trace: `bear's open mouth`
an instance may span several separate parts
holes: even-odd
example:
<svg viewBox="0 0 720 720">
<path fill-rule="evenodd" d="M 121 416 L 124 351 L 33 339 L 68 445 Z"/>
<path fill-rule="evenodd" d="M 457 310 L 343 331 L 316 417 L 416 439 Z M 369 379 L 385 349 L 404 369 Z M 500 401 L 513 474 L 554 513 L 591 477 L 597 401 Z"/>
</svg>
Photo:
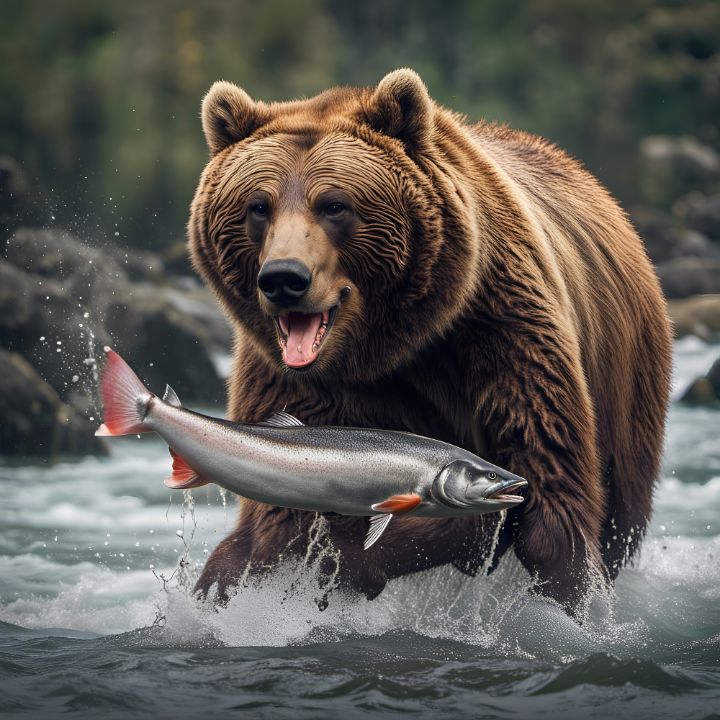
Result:
<svg viewBox="0 0 720 720">
<path fill-rule="evenodd" d="M 284 315 L 278 315 L 275 319 L 279 333 L 279 342 L 282 353 L 283 360 L 288 367 L 298 369 L 309 366 L 317 359 L 320 348 L 327 337 L 332 326 L 337 312 L 337 305 L 327 310 L 316 313 L 291 312 Z"/>
</svg>

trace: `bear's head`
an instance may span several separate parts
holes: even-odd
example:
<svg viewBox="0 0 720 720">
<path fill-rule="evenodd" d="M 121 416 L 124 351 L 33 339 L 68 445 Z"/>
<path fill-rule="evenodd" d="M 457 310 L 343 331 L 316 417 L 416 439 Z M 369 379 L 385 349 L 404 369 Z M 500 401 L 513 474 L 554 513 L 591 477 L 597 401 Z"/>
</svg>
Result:
<svg viewBox="0 0 720 720">
<path fill-rule="evenodd" d="M 328 381 L 370 382 L 402 365 L 427 344 L 443 336 L 472 297 L 477 283 L 478 246 L 472 196 L 465 190 L 463 144 L 468 144 L 459 118 L 432 102 L 419 76 L 409 69 L 389 73 L 375 88 L 335 88 L 308 100 L 268 104 L 253 101 L 243 90 L 227 82 L 215 83 L 202 104 L 202 123 L 211 154 L 194 199 L 188 228 L 193 261 L 256 350 L 279 370 Z"/>
</svg>

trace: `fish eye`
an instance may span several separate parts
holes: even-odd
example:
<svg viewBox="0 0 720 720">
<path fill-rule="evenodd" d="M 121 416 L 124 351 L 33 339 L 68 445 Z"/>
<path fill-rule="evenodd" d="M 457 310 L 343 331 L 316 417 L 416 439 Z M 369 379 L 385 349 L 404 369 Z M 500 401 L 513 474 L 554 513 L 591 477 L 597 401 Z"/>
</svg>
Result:
<svg viewBox="0 0 720 720">
<path fill-rule="evenodd" d="M 487 477 L 488 477 L 489 480 L 494 480 L 497 478 L 497 474 L 494 472 L 490 472 Z"/>
</svg>

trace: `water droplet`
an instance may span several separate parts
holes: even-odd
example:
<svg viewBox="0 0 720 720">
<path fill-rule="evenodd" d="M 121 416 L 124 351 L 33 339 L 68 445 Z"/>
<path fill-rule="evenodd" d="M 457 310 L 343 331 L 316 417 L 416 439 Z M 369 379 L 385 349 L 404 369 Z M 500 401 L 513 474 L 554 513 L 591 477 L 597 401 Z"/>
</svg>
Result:
<svg viewBox="0 0 720 720">
<path fill-rule="evenodd" d="M 89 312 L 84 312 L 83 315 L 84 318 L 88 318 L 89 316 Z"/>
<path fill-rule="evenodd" d="M 182 530 L 176 530 L 176 535 L 181 538 L 184 536 L 184 531 Z"/>
<path fill-rule="evenodd" d="M 79 376 L 77 375 L 73 375 L 72 377 L 72 381 L 73 383 L 77 383 L 79 380 Z"/>
<path fill-rule="evenodd" d="M 40 340 L 41 342 L 46 340 L 45 336 L 40 336 L 39 340 Z"/>
</svg>

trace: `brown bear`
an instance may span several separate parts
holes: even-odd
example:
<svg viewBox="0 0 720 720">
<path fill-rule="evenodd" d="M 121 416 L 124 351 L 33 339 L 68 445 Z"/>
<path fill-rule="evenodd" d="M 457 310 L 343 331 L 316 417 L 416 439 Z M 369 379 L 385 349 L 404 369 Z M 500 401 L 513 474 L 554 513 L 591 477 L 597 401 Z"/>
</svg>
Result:
<svg viewBox="0 0 720 720">
<path fill-rule="evenodd" d="M 372 599 L 389 579 L 449 562 L 470 575 L 493 564 L 511 547 L 536 579 L 538 590 L 572 610 L 598 575 L 611 581 L 637 548 L 648 521 L 661 454 L 671 367 L 671 337 L 664 299 L 642 243 L 614 199 L 578 162 L 542 138 L 486 122 L 474 123 L 434 102 L 416 72 L 405 69 L 390 73 L 374 88 L 336 87 L 310 99 L 267 104 L 255 101 L 230 82 L 216 82 L 202 103 L 202 124 L 211 154 L 192 204 L 188 235 L 193 261 L 235 324 L 236 341 L 228 413 L 234 421 L 259 422 L 282 408 L 308 423 L 406 430 L 460 445 L 529 480 L 525 501 L 516 511 L 470 519 L 398 518 L 370 551 L 362 550 L 369 519 L 326 515 L 326 541 L 336 549 L 338 580 Z M 241 500 L 238 526 L 210 556 L 196 587 L 203 594 L 215 586 L 222 599 L 242 575 L 262 574 L 283 558 L 306 555 L 314 514 Z"/>
</svg>

